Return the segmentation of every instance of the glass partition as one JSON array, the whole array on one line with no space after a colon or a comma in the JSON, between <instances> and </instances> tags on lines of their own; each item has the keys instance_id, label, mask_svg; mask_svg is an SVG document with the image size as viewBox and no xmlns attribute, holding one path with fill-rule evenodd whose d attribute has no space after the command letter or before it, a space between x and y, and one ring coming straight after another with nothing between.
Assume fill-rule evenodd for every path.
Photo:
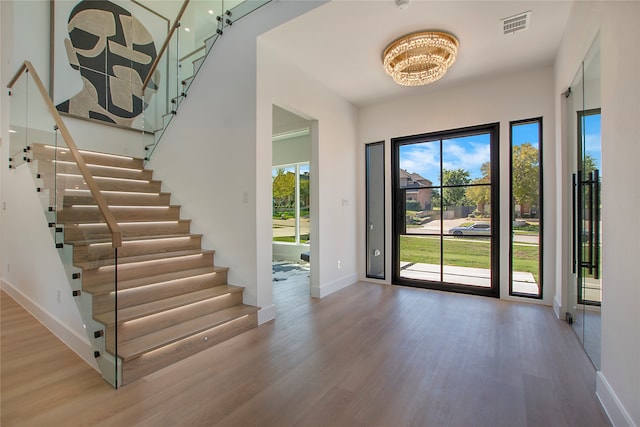
<instances>
[{"instance_id":1,"label":"glass partition","mask_svg":"<svg viewBox=\"0 0 640 427\"><path fill-rule=\"evenodd\" d=\"M182 4L181 15L179 11L171 26L173 30L166 42L165 50L159 53L158 66L147 84L142 87L144 100L148 105L144 111L143 124L145 143L145 160L149 160L169 124L178 111L180 105L187 97L190 86L212 48L223 34L240 19L272 0L257 0L235 1L209 0L207 1L189 1ZM152 9L161 7L155 2L146 2L146 6Z\"/></svg>"},{"instance_id":2,"label":"glass partition","mask_svg":"<svg viewBox=\"0 0 640 427\"><path fill-rule=\"evenodd\" d=\"M9 131L10 144L9 145L9 168L15 168L26 161L27 139L27 120L29 96L28 92L30 75L24 73L19 80L15 82L9 92L11 100Z\"/></svg>"},{"instance_id":3,"label":"glass partition","mask_svg":"<svg viewBox=\"0 0 640 427\"><path fill-rule=\"evenodd\" d=\"M11 130L11 151L17 153L11 156L22 161L11 160L10 167L30 167L35 183L34 191L38 194L52 238L66 272L71 292L77 304L103 378L115 387L119 384L119 364L117 354L117 251L105 218L90 188L93 178L84 162L89 163L78 151L36 72L31 66L26 63L10 86ZM96 227L102 230L99 236L90 235ZM84 165L79 165L75 152L81 159Z\"/></svg>"}]
</instances>

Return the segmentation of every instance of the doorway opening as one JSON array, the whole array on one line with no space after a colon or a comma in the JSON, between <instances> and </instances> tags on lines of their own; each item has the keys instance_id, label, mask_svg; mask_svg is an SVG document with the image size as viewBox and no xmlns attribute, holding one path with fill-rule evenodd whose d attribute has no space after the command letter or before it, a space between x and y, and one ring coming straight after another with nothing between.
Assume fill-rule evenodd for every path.
<instances>
[{"instance_id":1,"label":"doorway opening","mask_svg":"<svg viewBox=\"0 0 640 427\"><path fill-rule=\"evenodd\" d=\"M310 289L311 253L310 249L311 207L310 189L311 185L311 121L273 104L272 144L272 276L274 291L284 288L309 295Z\"/></svg>"}]
</instances>

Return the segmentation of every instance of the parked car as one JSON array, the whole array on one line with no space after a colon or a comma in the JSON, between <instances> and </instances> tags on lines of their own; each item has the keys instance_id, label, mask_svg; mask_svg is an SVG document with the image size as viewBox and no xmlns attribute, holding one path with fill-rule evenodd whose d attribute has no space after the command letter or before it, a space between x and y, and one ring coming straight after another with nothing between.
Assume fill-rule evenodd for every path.
<instances>
[{"instance_id":1,"label":"parked car","mask_svg":"<svg viewBox=\"0 0 640 427\"><path fill-rule=\"evenodd\" d=\"M468 226L464 226L454 227L449 229L449 234L456 236L475 236L479 235L484 236L491 236L491 227L490 223L483 222L479 222Z\"/></svg>"}]
</instances>

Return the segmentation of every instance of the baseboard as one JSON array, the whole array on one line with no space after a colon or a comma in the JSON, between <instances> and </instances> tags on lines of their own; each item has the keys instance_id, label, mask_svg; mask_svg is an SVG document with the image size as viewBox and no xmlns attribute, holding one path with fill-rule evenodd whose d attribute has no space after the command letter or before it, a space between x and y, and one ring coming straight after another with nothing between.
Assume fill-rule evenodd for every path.
<instances>
[{"instance_id":1,"label":"baseboard","mask_svg":"<svg viewBox=\"0 0 640 427\"><path fill-rule=\"evenodd\" d=\"M553 309L555 313L558 318L562 318L560 310L561 310L561 305L560 300L559 302L556 295L553 300Z\"/></svg>"},{"instance_id":2,"label":"baseboard","mask_svg":"<svg viewBox=\"0 0 640 427\"><path fill-rule=\"evenodd\" d=\"M79 336L65 325L61 323L52 315L47 311L17 289L18 288L3 280L0 283L1 290L2 289L52 333L88 364L99 372L99 370L93 354L93 349L86 338Z\"/></svg>"},{"instance_id":3,"label":"baseboard","mask_svg":"<svg viewBox=\"0 0 640 427\"><path fill-rule=\"evenodd\" d=\"M601 403L611 422L614 427L639 427L632 419L631 416L617 396L600 370L597 373L596 393Z\"/></svg>"},{"instance_id":4,"label":"baseboard","mask_svg":"<svg viewBox=\"0 0 640 427\"><path fill-rule=\"evenodd\" d=\"M276 309L275 305L271 304L270 306L262 308L258 311L258 325L260 325L276 318Z\"/></svg>"},{"instance_id":5,"label":"baseboard","mask_svg":"<svg viewBox=\"0 0 640 427\"><path fill-rule=\"evenodd\" d=\"M358 277L356 272L355 273L318 287L311 286L311 296L317 298L322 298L330 294L346 287L356 282Z\"/></svg>"}]
</instances>

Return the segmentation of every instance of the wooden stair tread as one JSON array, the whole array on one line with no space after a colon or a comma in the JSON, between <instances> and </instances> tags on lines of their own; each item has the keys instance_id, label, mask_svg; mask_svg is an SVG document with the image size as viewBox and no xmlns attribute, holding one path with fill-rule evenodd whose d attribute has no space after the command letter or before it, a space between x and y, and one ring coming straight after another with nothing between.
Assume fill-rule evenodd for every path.
<instances>
[{"instance_id":1,"label":"wooden stair tread","mask_svg":"<svg viewBox=\"0 0 640 427\"><path fill-rule=\"evenodd\" d=\"M228 271L228 267L210 266L173 272L152 276L146 276L141 278L119 281L118 284L118 290L121 291L132 289L149 285L162 283L185 278L190 278L203 275L215 273L219 273ZM93 286L89 292L95 295L107 293L113 291L113 283Z\"/></svg>"},{"instance_id":2,"label":"wooden stair tread","mask_svg":"<svg viewBox=\"0 0 640 427\"><path fill-rule=\"evenodd\" d=\"M150 210L158 209L158 206L146 205L126 205L120 206L119 204L115 206L109 206L111 210L126 209L136 208ZM163 208L180 208L182 205L177 205L169 204L171 205L166 205L160 206ZM82 205L81 209L86 209L90 207L93 208L98 209L98 205ZM66 206L62 209L57 212L60 213L66 210L72 210L76 208L70 206ZM138 220L141 221L146 221L144 220Z\"/></svg>"},{"instance_id":3,"label":"wooden stair tread","mask_svg":"<svg viewBox=\"0 0 640 427\"><path fill-rule=\"evenodd\" d=\"M257 312L259 308L242 304L222 310L184 322L175 325L153 333L124 342L118 343L118 356L122 358L125 362L140 356L145 353L172 343L200 332L209 329L245 315Z\"/></svg>"},{"instance_id":4,"label":"wooden stair tread","mask_svg":"<svg viewBox=\"0 0 640 427\"><path fill-rule=\"evenodd\" d=\"M185 256L194 255L214 253L216 251L203 249L199 250L190 250L143 255L128 257L118 257L118 265L128 264L131 263L156 260L167 258L176 258ZM113 259L106 259L97 261L78 263L74 266L86 269L96 269L100 267L113 265Z\"/></svg>"},{"instance_id":5,"label":"wooden stair tread","mask_svg":"<svg viewBox=\"0 0 640 427\"><path fill-rule=\"evenodd\" d=\"M109 208L118 222L129 220L152 221L177 221L180 217L180 206L176 205L148 206L150 205L127 205L123 206L117 205L110 205ZM64 224L70 223L74 224L87 223L93 223L103 221L103 217L97 205L82 205L70 207L68 206L57 212L57 223Z\"/></svg>"},{"instance_id":6,"label":"wooden stair tread","mask_svg":"<svg viewBox=\"0 0 640 427\"><path fill-rule=\"evenodd\" d=\"M150 203L163 204L168 204L167 201L171 200L171 193L161 191L157 193L153 193L136 191L113 191L105 190L102 193L107 203L118 204L124 204L145 203L146 205L155 206ZM90 205L95 204L95 199L88 190L75 190L66 192L71 189L65 189L63 196L63 206L78 205Z\"/></svg>"},{"instance_id":7,"label":"wooden stair tread","mask_svg":"<svg viewBox=\"0 0 640 427\"><path fill-rule=\"evenodd\" d=\"M130 307L123 308L118 310L118 323L120 323L167 311L176 308L235 292L242 292L243 288L231 285L221 285L209 288L151 302ZM115 323L114 311L103 313L98 313L94 315L94 319L108 326Z\"/></svg>"},{"instance_id":8,"label":"wooden stair tread","mask_svg":"<svg viewBox=\"0 0 640 427\"><path fill-rule=\"evenodd\" d=\"M191 221L187 219L177 219L179 220L159 221L117 221L124 237L139 237L151 234L186 234L190 233L191 225ZM64 224L64 238L70 241L75 240L97 239L99 238L111 240L111 234L106 223L102 222L84 223L78 223L68 222Z\"/></svg>"},{"instance_id":9,"label":"wooden stair tread","mask_svg":"<svg viewBox=\"0 0 640 427\"><path fill-rule=\"evenodd\" d=\"M103 165L92 163L86 163L89 170L94 177L100 176L109 177L141 179L152 179L153 175L153 171L148 169L115 167L108 165ZM51 179L54 173L71 174L80 174L79 168L75 162L56 162L52 159L40 157L34 160L37 165L38 171L44 179Z\"/></svg>"},{"instance_id":10,"label":"wooden stair tread","mask_svg":"<svg viewBox=\"0 0 640 427\"><path fill-rule=\"evenodd\" d=\"M142 159L130 156L122 155L112 155L106 156L99 152L80 149L80 152L85 162L96 165L103 165L139 169L144 167ZM67 147L57 147L58 154L54 157L54 149L52 145L37 143L30 144L32 155L35 159L50 159L57 158L58 160L75 161L72 156Z\"/></svg>"},{"instance_id":11,"label":"wooden stair tread","mask_svg":"<svg viewBox=\"0 0 640 427\"><path fill-rule=\"evenodd\" d=\"M125 227L129 227L147 225L156 225L160 222L175 223L190 223L192 219L186 219L168 220L164 221L156 220L133 219L131 220L124 220L116 221L121 228ZM106 228L107 226L106 222L96 221L89 223L77 223L71 222L63 225L66 227L75 227L81 225L89 227L93 227Z\"/></svg>"},{"instance_id":12,"label":"wooden stair tread","mask_svg":"<svg viewBox=\"0 0 640 427\"><path fill-rule=\"evenodd\" d=\"M124 236L122 239L123 243L128 242L132 242L152 240L175 238L188 237L199 238L204 236L201 234L196 234L184 233L182 234L151 235L141 236ZM98 239L65 241L65 243L81 246L82 245L87 245L97 243L108 243L112 241L111 239L107 238L100 238Z\"/></svg>"}]
</instances>

